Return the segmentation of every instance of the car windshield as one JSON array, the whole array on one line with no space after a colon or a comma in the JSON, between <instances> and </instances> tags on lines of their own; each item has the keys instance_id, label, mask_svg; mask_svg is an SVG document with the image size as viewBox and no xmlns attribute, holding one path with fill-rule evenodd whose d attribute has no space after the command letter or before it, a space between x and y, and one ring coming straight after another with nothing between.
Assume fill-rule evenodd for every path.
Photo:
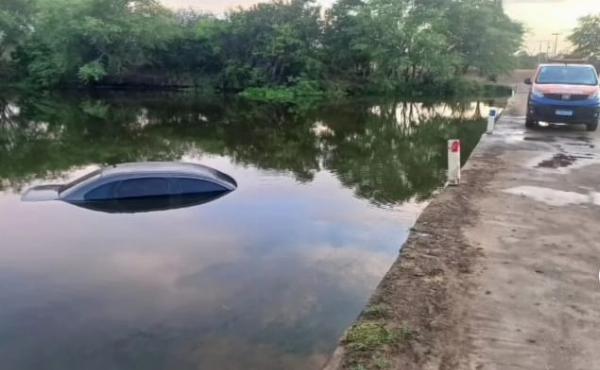
<instances>
[{"instance_id":1,"label":"car windshield","mask_svg":"<svg viewBox=\"0 0 600 370\"><path fill-rule=\"evenodd\" d=\"M98 169L75 180L62 186L59 192L64 192L64 191L73 187L87 180L100 175L102 170Z\"/></svg>"},{"instance_id":2,"label":"car windshield","mask_svg":"<svg viewBox=\"0 0 600 370\"><path fill-rule=\"evenodd\" d=\"M597 77L595 71L590 67L558 66L546 66L541 68L536 84L561 84L584 85L597 85L598 83Z\"/></svg>"}]
</instances>

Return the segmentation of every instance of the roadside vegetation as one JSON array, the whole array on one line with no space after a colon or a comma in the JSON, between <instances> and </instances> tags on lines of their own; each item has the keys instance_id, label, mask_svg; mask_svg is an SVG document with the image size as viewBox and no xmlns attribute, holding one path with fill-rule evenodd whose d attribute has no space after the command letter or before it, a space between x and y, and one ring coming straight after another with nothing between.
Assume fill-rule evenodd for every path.
<instances>
[{"instance_id":1,"label":"roadside vegetation","mask_svg":"<svg viewBox=\"0 0 600 370\"><path fill-rule=\"evenodd\" d=\"M574 55L589 60L596 65L596 68L600 68L600 12L596 15L591 15L581 18L578 25L569 37L569 41L575 46Z\"/></svg>"},{"instance_id":2,"label":"roadside vegetation","mask_svg":"<svg viewBox=\"0 0 600 370\"><path fill-rule=\"evenodd\" d=\"M415 333L404 323L397 328L389 328L386 324L386 313L379 312L373 317L371 311L375 310L378 311L382 309L382 305L374 305L366 309L362 316L362 320L355 324L346 332L342 341L346 351L346 357L350 359L346 365L350 370L365 370L372 369L383 370L391 368L391 363L388 358L390 352L399 347L410 346Z\"/></svg>"},{"instance_id":3,"label":"roadside vegetation","mask_svg":"<svg viewBox=\"0 0 600 370\"><path fill-rule=\"evenodd\" d=\"M474 84L465 81L465 74L474 72L488 78L513 69L516 52L521 44L523 28L504 13L501 2L493 0L338 0L331 8L324 11L311 0L275 1L233 11L221 16L190 11L171 11L155 0L3 0L0 6L0 76L4 82L39 89L90 86L189 86L229 93L240 93L259 100L289 101L299 98L321 98L326 95L394 94L417 91L426 94L448 94L458 90L473 90Z\"/></svg>"}]
</instances>

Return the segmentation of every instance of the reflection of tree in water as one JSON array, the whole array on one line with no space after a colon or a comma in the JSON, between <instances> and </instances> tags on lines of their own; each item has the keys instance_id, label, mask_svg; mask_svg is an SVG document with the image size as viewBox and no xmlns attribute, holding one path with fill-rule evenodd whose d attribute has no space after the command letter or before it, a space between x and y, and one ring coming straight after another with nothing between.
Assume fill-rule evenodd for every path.
<instances>
[{"instance_id":1,"label":"reflection of tree in water","mask_svg":"<svg viewBox=\"0 0 600 370\"><path fill-rule=\"evenodd\" d=\"M3 125L8 123L8 119L10 118L11 114L10 108L9 105L9 100L5 97L0 96L0 121ZM0 126L1 129L4 126Z\"/></svg>"},{"instance_id":2,"label":"reflection of tree in water","mask_svg":"<svg viewBox=\"0 0 600 370\"><path fill-rule=\"evenodd\" d=\"M446 143L448 138L461 138L469 152L476 143L483 129L480 120L436 117L424 119L421 113L414 113L414 120L408 120L401 116L401 122L395 113L398 109L397 104L381 108L381 114L362 116L354 124L331 127L336 135L326 137L327 143L326 167L335 173L346 186L354 188L358 196L368 199L380 205L390 205L411 199L413 197L426 198L445 181L446 158ZM352 110L348 111L337 109L330 113L338 118L345 117L341 122L350 122L357 117ZM417 108L402 103L402 112L410 112Z\"/></svg>"},{"instance_id":3,"label":"reflection of tree in water","mask_svg":"<svg viewBox=\"0 0 600 370\"><path fill-rule=\"evenodd\" d=\"M18 188L21 184L39 176L52 177L75 166L80 166L95 163L107 164L128 161L152 159L160 160L173 158L176 154L173 147L164 144L162 138L146 134L142 128L131 127L137 116L136 110L114 108L108 109L105 116L99 117L85 112L85 103L68 100L52 100L26 97L18 101L20 113L2 122L3 129L0 135L0 176L5 184Z\"/></svg>"},{"instance_id":4,"label":"reflection of tree in water","mask_svg":"<svg viewBox=\"0 0 600 370\"><path fill-rule=\"evenodd\" d=\"M52 177L77 166L151 160L176 160L186 154L201 152L227 156L236 163L271 170L291 172L300 181L311 181L318 170L327 169L334 173L344 185L355 189L357 195L380 205L396 204L416 196L421 198L429 196L444 180L446 138L462 138L467 148L474 145L483 129L480 120L469 118L472 102L438 103L391 102L377 105L357 102L310 111L297 111L290 107L249 104L236 101L206 101L186 94L172 95L159 94L135 96L118 94L100 99L20 97L17 103L19 114L10 114L7 100L0 100L1 123L0 140L0 176L4 185L15 189L37 177ZM314 129L316 123L327 129L325 133Z\"/></svg>"}]
</instances>

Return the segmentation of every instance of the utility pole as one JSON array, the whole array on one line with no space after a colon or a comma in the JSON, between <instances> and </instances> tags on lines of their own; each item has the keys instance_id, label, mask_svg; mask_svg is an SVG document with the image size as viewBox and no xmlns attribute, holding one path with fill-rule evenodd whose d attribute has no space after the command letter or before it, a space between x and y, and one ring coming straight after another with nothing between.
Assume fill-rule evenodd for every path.
<instances>
[{"instance_id":1,"label":"utility pole","mask_svg":"<svg viewBox=\"0 0 600 370\"><path fill-rule=\"evenodd\" d=\"M558 38L560 35L560 33L554 33L551 35L555 36L554 54L554 57L556 57L558 53Z\"/></svg>"}]
</instances>

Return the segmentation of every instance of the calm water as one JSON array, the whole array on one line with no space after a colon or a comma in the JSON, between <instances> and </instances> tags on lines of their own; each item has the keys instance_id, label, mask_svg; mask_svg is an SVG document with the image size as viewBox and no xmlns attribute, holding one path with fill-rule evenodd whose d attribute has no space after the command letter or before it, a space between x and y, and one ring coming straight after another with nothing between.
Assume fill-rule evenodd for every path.
<instances>
[{"instance_id":1,"label":"calm water","mask_svg":"<svg viewBox=\"0 0 600 370\"><path fill-rule=\"evenodd\" d=\"M0 362L2 369L88 370L125 369L316 369L324 363L345 328L353 321L394 259L419 211L444 179L446 138L461 137L469 152L484 127L478 116L487 114L488 102L438 103L357 102L314 110L209 100L186 95L161 94L141 95L123 93L97 97L0 97ZM236 178L239 189L213 202L194 207L150 213L109 214L78 208L62 202L22 203L19 194L31 185L64 182L106 164L148 160L184 160L210 165Z\"/></svg>"}]
</instances>

